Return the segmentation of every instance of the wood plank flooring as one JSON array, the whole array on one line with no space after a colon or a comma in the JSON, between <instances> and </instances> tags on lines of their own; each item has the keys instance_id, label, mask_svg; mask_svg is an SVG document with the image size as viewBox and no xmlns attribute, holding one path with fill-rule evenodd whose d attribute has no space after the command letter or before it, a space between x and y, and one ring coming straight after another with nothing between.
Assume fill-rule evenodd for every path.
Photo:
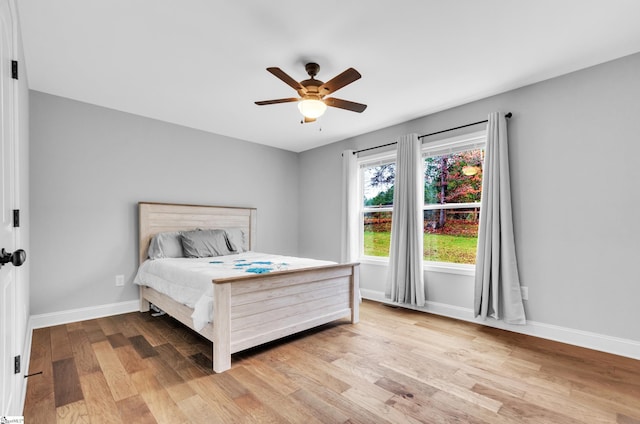
<instances>
[{"instance_id":1,"label":"wood plank flooring","mask_svg":"<svg viewBox=\"0 0 640 424\"><path fill-rule=\"evenodd\" d=\"M344 320L232 356L232 369L219 375L212 372L211 344L167 316L154 318L147 313L134 313L34 330L29 373L43 372L28 379L24 423L381 423L640 423L640 361L432 315L365 301L361 308L361 323L353 325Z\"/></svg>"}]
</instances>

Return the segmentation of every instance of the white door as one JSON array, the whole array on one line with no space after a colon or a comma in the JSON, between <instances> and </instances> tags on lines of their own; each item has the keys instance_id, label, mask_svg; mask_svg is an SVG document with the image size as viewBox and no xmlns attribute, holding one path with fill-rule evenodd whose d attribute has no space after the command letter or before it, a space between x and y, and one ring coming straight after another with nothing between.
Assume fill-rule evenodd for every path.
<instances>
[{"instance_id":1,"label":"white door","mask_svg":"<svg viewBox=\"0 0 640 424\"><path fill-rule=\"evenodd\" d=\"M13 252L15 248L15 235L13 225L13 213L15 190L15 173L14 146L16 134L15 121L15 99L17 86L12 76L12 60L14 60L14 26L9 0L0 0L0 94L1 98L0 109L0 180L0 248L4 248L9 252ZM10 264L0 267L0 409L0 416L8 415L16 409L16 405L19 401L20 394L15 393L16 379L22 377L22 373L14 374L14 357L19 350L16 345L15 286L15 267Z\"/></svg>"}]
</instances>

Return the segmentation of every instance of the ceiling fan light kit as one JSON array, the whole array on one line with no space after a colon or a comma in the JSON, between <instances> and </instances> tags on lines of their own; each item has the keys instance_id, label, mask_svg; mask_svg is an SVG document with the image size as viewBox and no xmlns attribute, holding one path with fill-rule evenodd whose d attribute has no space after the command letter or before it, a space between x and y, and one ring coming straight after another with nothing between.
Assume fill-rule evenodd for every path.
<instances>
[{"instance_id":1,"label":"ceiling fan light kit","mask_svg":"<svg viewBox=\"0 0 640 424\"><path fill-rule=\"evenodd\" d=\"M302 115L307 118L315 119L323 115L327 108L327 106L322 100L307 98L308 99L303 99L298 102L298 108Z\"/></svg>"},{"instance_id":2,"label":"ceiling fan light kit","mask_svg":"<svg viewBox=\"0 0 640 424\"><path fill-rule=\"evenodd\" d=\"M263 101L257 101L254 103L260 106L274 104L292 102L298 102L298 108L304 117L303 123L313 122L319 117L323 115L326 110L327 106L329 106L360 113L366 109L367 105L331 97L325 98L325 96L333 93L343 87L361 78L361 74L353 68L349 68L329 81L325 83L315 78L320 68L317 63L307 63L305 68L310 78L299 82L295 80L279 68L275 67L266 68L268 71L298 92L299 98L287 98Z\"/></svg>"}]
</instances>

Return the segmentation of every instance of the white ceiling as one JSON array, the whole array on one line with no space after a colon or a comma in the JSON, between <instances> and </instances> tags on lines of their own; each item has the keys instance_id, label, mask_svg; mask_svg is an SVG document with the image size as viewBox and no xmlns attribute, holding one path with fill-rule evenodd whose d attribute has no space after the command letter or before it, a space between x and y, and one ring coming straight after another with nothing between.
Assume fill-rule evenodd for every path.
<instances>
[{"instance_id":1,"label":"white ceiling","mask_svg":"<svg viewBox=\"0 0 640 424\"><path fill-rule=\"evenodd\" d=\"M398 123L640 51L640 1L636 0L406 0L382 1L362 0L329 0L310 2L295 0L55 0L18 0L29 85L35 90L215 133L298 152ZM264 70L271 66L279 67L297 80L307 79L303 64L313 60L322 66L317 78L326 81L351 66L362 74L362 78L337 92L337 97L369 105L362 115L331 107L318 123L301 125L296 103L256 106L253 101L297 96L294 90Z\"/></svg>"}]
</instances>

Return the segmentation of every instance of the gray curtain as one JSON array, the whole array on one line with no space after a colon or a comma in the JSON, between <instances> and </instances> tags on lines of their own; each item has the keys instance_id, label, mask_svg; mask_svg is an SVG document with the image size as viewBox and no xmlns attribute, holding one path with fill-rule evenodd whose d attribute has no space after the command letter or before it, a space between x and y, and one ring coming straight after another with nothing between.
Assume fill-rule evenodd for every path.
<instances>
[{"instance_id":1,"label":"gray curtain","mask_svg":"<svg viewBox=\"0 0 640 424\"><path fill-rule=\"evenodd\" d=\"M393 301L421 306L425 305L425 297L423 267L423 214L424 190L423 161L421 155L421 144L416 133L401 137L397 142L397 152L396 173L394 187L394 203L392 219L389 270L385 295Z\"/></svg>"},{"instance_id":2,"label":"gray curtain","mask_svg":"<svg viewBox=\"0 0 640 424\"><path fill-rule=\"evenodd\" d=\"M476 316L485 317L490 316L496 319L501 319L510 324L525 324L526 320L521 295L515 248L512 218L508 156L507 126L505 117L499 113L491 113L488 119L486 152L483 173L482 193L478 245L476 263L474 308Z\"/></svg>"}]
</instances>

